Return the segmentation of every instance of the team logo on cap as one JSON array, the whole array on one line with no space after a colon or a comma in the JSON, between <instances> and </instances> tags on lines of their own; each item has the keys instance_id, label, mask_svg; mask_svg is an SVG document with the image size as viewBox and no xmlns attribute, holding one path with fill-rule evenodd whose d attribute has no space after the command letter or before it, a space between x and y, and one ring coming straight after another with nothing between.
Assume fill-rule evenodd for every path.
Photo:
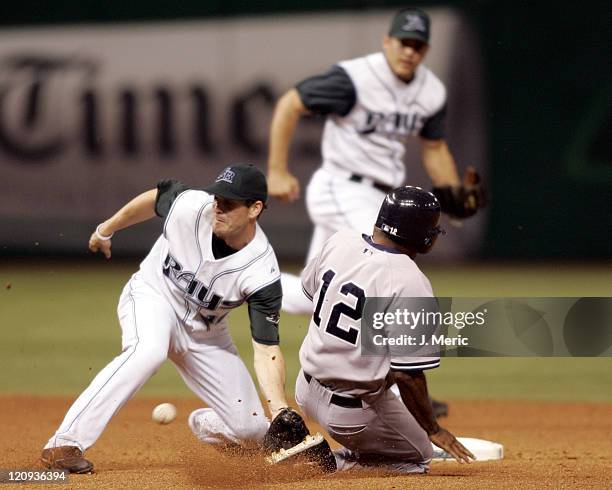
<instances>
[{"instance_id":1,"label":"team logo on cap","mask_svg":"<svg viewBox=\"0 0 612 490\"><path fill-rule=\"evenodd\" d=\"M232 184L235 176L235 172L231 170L231 167L228 167L217 177L215 182L219 182L224 181L229 183Z\"/></svg>"},{"instance_id":2,"label":"team logo on cap","mask_svg":"<svg viewBox=\"0 0 612 490\"><path fill-rule=\"evenodd\" d=\"M405 14L405 23L401 26L402 30L411 32L412 31L417 31L426 32L427 30L424 20L420 16L412 14Z\"/></svg>"}]
</instances>

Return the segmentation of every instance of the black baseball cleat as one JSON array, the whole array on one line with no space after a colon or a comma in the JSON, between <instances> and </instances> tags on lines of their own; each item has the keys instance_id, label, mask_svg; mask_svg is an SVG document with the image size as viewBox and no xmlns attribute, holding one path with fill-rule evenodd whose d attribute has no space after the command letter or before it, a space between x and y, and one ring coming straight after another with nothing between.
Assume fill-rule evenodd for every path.
<instances>
[{"instance_id":1,"label":"black baseball cleat","mask_svg":"<svg viewBox=\"0 0 612 490\"><path fill-rule=\"evenodd\" d=\"M430 398L433 413L436 418L447 417L449 412L449 408L446 402L439 401L432 398L431 400Z\"/></svg>"},{"instance_id":2,"label":"black baseball cleat","mask_svg":"<svg viewBox=\"0 0 612 490\"><path fill-rule=\"evenodd\" d=\"M319 432L315 434L306 436L302 442L288 449L281 449L273 453L266 459L268 463L275 464L289 460L296 462L303 462L313 467L317 467L322 471L330 473L336 471L337 466L335 457L327 441Z\"/></svg>"},{"instance_id":3,"label":"black baseball cleat","mask_svg":"<svg viewBox=\"0 0 612 490\"><path fill-rule=\"evenodd\" d=\"M77 446L61 446L57 447L44 449L41 456L41 461L44 467L54 470L65 470L71 473L80 474L93 473L93 463L83 457L83 453Z\"/></svg>"}]
</instances>

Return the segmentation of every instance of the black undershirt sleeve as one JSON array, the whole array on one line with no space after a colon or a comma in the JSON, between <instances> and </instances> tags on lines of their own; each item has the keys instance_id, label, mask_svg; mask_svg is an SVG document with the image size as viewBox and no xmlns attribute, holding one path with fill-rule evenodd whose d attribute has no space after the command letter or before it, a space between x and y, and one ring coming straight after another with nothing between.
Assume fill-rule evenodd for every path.
<instances>
[{"instance_id":1,"label":"black undershirt sleeve","mask_svg":"<svg viewBox=\"0 0 612 490\"><path fill-rule=\"evenodd\" d=\"M253 294L247 299L252 338L259 343L267 345L278 345L280 341L278 328L282 298L282 289L280 279L279 280L259 290Z\"/></svg>"},{"instance_id":2,"label":"black undershirt sleeve","mask_svg":"<svg viewBox=\"0 0 612 490\"><path fill-rule=\"evenodd\" d=\"M327 72L323 74L310 77L298 83L296 88L305 107L312 113L321 115L336 114L342 116L346 116L352 109L356 102L356 92L354 84L344 69L339 66L335 65Z\"/></svg>"},{"instance_id":3,"label":"black undershirt sleeve","mask_svg":"<svg viewBox=\"0 0 612 490\"><path fill-rule=\"evenodd\" d=\"M188 187L179 181L175 180L163 180L157 183L157 193L155 205L155 212L157 216L165 218L168 214L174 201L178 195L184 191L189 189Z\"/></svg>"},{"instance_id":4,"label":"black undershirt sleeve","mask_svg":"<svg viewBox=\"0 0 612 490\"><path fill-rule=\"evenodd\" d=\"M445 130L446 104L444 104L442 108L436 113L427 119L422 129L421 128L420 136L425 139L434 140L443 139L445 136Z\"/></svg>"}]
</instances>

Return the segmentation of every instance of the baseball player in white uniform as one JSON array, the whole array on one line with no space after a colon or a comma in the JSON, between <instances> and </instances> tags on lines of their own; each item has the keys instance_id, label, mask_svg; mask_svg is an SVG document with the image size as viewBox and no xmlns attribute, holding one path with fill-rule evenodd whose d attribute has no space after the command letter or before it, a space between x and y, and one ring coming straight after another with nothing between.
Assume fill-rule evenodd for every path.
<instances>
[{"instance_id":1,"label":"baseball player in white uniform","mask_svg":"<svg viewBox=\"0 0 612 490\"><path fill-rule=\"evenodd\" d=\"M403 161L406 140L410 137L418 137L421 142L423 164L431 180L444 212L459 218L470 216L483 204L475 192L468 193L466 186L475 184L477 176L471 168L461 184L455 162L445 141L444 126L447 94L444 84L422 62L429 48L430 20L426 13L418 9L410 8L397 12L382 43L383 51L358 58L339 62L326 73L305 79L282 96L275 109L270 132L268 175L270 195L291 202L299 197L300 183L288 170L289 148L299 117L306 114L327 115L322 138L322 165L313 175L307 188L306 199L307 210L314 225L307 261L317 254L324 242L336 231L347 228L366 233L374 220L379 206L386 193L404 182L406 173ZM293 313L311 314L311 305L301 293L299 277L283 273L283 310Z\"/></svg>"},{"instance_id":2,"label":"baseball player in white uniform","mask_svg":"<svg viewBox=\"0 0 612 490\"><path fill-rule=\"evenodd\" d=\"M428 253L441 230L438 226L440 206L434 195L419 188L406 186L396 189L387 195L380 209L372 237L349 229L338 232L327 241L318 255L309 262L302 276L304 293L313 300L314 310L307 335L300 349L301 370L296 383L296 400L304 413L322 425L343 448L335 452L338 470L373 466L406 473L425 473L432 455L432 442L449 452L460 462L468 462L475 457L451 433L437 424L429 401L424 370L439 367L440 357L399 356L361 356L362 315L366 298L433 297L431 284L413 260L417 253ZM394 382L398 385L401 398L388 389Z\"/></svg>"},{"instance_id":3,"label":"baseball player in white uniform","mask_svg":"<svg viewBox=\"0 0 612 490\"><path fill-rule=\"evenodd\" d=\"M190 389L211 408L197 410L190 418L190 426L200 439L213 443L242 444L261 441L269 425L252 379L228 332L227 317L231 310L246 302L248 306L253 341L255 370L272 416L288 405L284 393L284 361L279 346L278 324L282 293L278 263L274 252L257 220L266 205L267 193L266 177L253 165L234 165L226 168L212 184L202 190L189 188L177 181L162 181L153 189L133 199L108 220L100 224L90 238L89 248L111 257L111 238L115 232L158 215L164 219L163 232L123 290L118 304L118 315L122 333L122 352L102 370L72 405L56 432L48 441L42 454L42 462L46 467L80 473L92 472L93 464L84 457L84 452L95 443L112 417L158 369L167 358L171 359Z\"/></svg>"}]
</instances>

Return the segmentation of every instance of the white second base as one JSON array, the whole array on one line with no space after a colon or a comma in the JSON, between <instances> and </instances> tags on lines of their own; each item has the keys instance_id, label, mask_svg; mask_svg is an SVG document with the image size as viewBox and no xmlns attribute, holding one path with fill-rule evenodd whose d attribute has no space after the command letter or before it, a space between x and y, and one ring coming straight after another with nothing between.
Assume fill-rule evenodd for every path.
<instances>
[{"instance_id":1,"label":"white second base","mask_svg":"<svg viewBox=\"0 0 612 490\"><path fill-rule=\"evenodd\" d=\"M476 456L476 461L482 461L499 460L503 459L503 446L499 443L475 438L457 437L458 441L460 442ZM434 451L432 461L439 461L454 460L453 456L432 444Z\"/></svg>"}]
</instances>

